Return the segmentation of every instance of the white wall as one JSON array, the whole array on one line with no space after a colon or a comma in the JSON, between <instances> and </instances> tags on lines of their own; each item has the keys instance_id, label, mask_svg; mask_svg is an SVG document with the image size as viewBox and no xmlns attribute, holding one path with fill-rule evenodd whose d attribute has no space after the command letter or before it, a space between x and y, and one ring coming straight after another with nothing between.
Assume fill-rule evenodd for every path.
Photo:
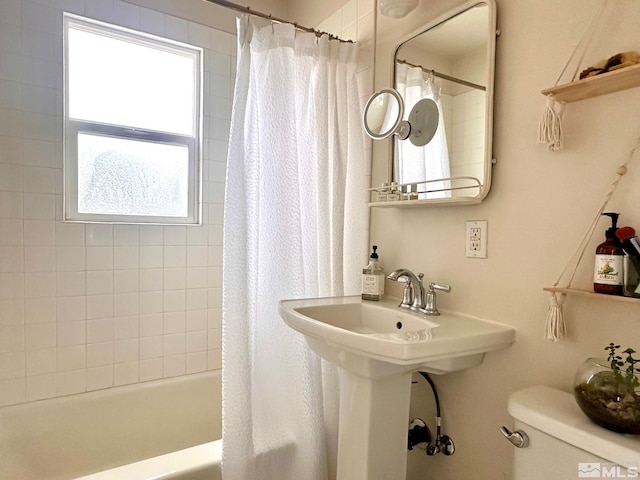
<instances>
[{"instance_id":1,"label":"white wall","mask_svg":"<svg viewBox=\"0 0 640 480\"><path fill-rule=\"evenodd\" d=\"M512 422L505 408L509 393L528 385L547 384L570 392L574 373L585 357L604 355L603 347L611 341L640 348L640 304L616 303L604 297L593 299L570 297L564 307L570 338L555 344L543 339L549 296L541 289L554 283L588 227L616 175L616 167L624 162L640 131L640 87L567 105L564 118L566 149L553 153L536 144L537 126L545 101L539 90L552 86L601 3L595 0L518 0L498 0L498 23L502 33L497 42L494 154L498 161L493 172L493 186L486 200L477 206L412 209L373 209L370 242L378 245L382 264L388 270L402 266L425 274L425 280L452 284L452 293L439 295L438 305L517 327L517 341L509 350L488 354L483 365L467 371L435 378L443 404L444 432L453 438L458 449L453 457L428 457L420 449L409 453L409 480L430 479L452 480L466 478L486 480L510 478L513 447L498 433L498 427ZM634 24L640 16L640 4L626 0L614 3L616 12L607 19L585 60L584 66L629 48L640 50L640 44ZM379 17L376 63L376 88L389 85L390 48L386 43L416 28L417 18L432 18L461 2L422 2L420 14L394 24ZM640 184L640 158L635 159L608 209L621 212L621 224L640 228L637 191ZM484 260L464 258L466 220L489 220L488 258ZM608 221L602 218L573 285L590 289L595 246L603 240ZM419 416L433 424L429 387L423 382L414 386L413 416ZM373 185L387 181L387 145L374 144ZM400 296L399 286L387 282L388 293Z\"/></svg>"},{"instance_id":2,"label":"white wall","mask_svg":"<svg viewBox=\"0 0 640 480\"><path fill-rule=\"evenodd\" d=\"M333 14L342 15L343 8L348 5L346 18L350 23L352 18L353 6L358 5L361 12L365 10L369 12L372 11L372 0L358 0L354 1L344 0L330 0L322 1L306 0L302 1L296 0L286 0L287 6L287 18L302 25L313 27L317 26L323 21ZM338 30L332 29L326 29L330 33L338 35Z\"/></svg>"},{"instance_id":3,"label":"white wall","mask_svg":"<svg viewBox=\"0 0 640 480\"><path fill-rule=\"evenodd\" d=\"M233 34L237 31L235 19L240 13L230 9L213 4L205 0L122 0L126 2L175 16ZM253 1L241 0L236 0L232 3L269 15L270 14L277 18L287 19L287 8L285 0L257 0Z\"/></svg>"},{"instance_id":4,"label":"white wall","mask_svg":"<svg viewBox=\"0 0 640 480\"><path fill-rule=\"evenodd\" d=\"M203 25L208 16L219 19L218 8L199 1L195 12L185 1L179 17L118 0L5 0L0 3L0 406L218 368L221 364L221 283L223 198L226 155L235 63L235 36ZM205 47L203 225L198 227L77 224L62 223L62 14L64 10Z\"/></svg>"}]
</instances>

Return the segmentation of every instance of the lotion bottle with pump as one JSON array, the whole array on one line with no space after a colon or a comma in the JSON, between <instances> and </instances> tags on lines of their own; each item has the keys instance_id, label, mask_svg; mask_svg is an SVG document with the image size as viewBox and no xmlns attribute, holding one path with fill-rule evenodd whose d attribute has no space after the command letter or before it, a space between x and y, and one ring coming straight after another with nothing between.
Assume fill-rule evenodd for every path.
<instances>
[{"instance_id":1,"label":"lotion bottle with pump","mask_svg":"<svg viewBox=\"0 0 640 480\"><path fill-rule=\"evenodd\" d=\"M374 244L370 259L369 264L363 268L362 275L362 291L361 296L363 300L367 300L380 301L384 293L384 285L385 279L384 272L379 263L379 259L376 251L378 247Z\"/></svg>"},{"instance_id":2,"label":"lotion bottle with pump","mask_svg":"<svg viewBox=\"0 0 640 480\"><path fill-rule=\"evenodd\" d=\"M597 246L595 258L594 281L594 292L598 293L614 295L623 295L623 285L624 251L620 241L616 236L618 213L607 212L602 214L610 217L612 221L612 226L605 231L606 241Z\"/></svg>"}]
</instances>

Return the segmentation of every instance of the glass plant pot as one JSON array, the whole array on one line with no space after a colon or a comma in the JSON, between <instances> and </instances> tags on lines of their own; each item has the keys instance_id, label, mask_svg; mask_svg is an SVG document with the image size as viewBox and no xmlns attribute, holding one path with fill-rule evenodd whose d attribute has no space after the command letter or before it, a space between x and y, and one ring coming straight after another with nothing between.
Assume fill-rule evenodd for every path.
<instances>
[{"instance_id":1,"label":"glass plant pot","mask_svg":"<svg viewBox=\"0 0 640 480\"><path fill-rule=\"evenodd\" d=\"M576 373L574 384L574 395L578 405L587 416L595 423L610 430L622 433L635 434L640 434L640 388L637 381L633 382L625 377L625 372L614 372L605 358L588 358L580 367Z\"/></svg>"}]
</instances>

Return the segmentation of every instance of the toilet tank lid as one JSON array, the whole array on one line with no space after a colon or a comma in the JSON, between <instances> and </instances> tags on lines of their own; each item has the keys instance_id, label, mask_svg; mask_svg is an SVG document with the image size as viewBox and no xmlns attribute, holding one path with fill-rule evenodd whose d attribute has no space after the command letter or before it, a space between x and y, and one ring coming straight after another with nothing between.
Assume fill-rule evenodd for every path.
<instances>
[{"instance_id":1,"label":"toilet tank lid","mask_svg":"<svg viewBox=\"0 0 640 480\"><path fill-rule=\"evenodd\" d=\"M635 465L640 466L640 436L625 435L602 428L591 422L579 408L572 394L547 386L532 386L516 392L510 395L508 402L508 411L512 417L526 424L569 444L619 465Z\"/></svg>"}]
</instances>

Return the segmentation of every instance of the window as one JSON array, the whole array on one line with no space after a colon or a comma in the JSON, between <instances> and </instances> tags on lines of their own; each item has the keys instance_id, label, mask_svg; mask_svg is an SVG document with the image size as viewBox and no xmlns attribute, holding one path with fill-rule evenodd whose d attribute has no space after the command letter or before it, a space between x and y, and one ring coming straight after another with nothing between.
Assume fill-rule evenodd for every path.
<instances>
[{"instance_id":1,"label":"window","mask_svg":"<svg viewBox=\"0 0 640 480\"><path fill-rule=\"evenodd\" d=\"M201 82L202 49L71 15L65 13L64 21L65 43L65 133L64 146L65 185L64 200L65 220L122 223L198 224L200 220Z\"/></svg>"}]
</instances>

